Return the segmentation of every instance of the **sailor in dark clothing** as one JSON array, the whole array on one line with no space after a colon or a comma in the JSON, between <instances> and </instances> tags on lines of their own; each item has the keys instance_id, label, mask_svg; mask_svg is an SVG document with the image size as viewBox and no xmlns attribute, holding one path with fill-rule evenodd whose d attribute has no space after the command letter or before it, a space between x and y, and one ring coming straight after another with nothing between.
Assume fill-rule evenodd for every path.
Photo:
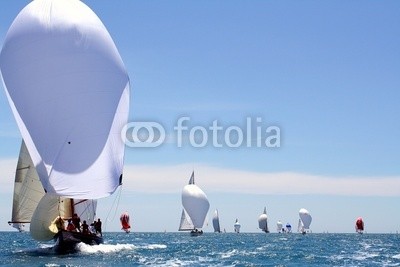
<instances>
[{"instance_id":1,"label":"sailor in dark clothing","mask_svg":"<svg viewBox=\"0 0 400 267\"><path fill-rule=\"evenodd\" d=\"M102 235L102 223L100 219L99 217L97 223L96 221L94 226L95 228L96 234L100 234L101 237Z\"/></svg>"},{"instance_id":2,"label":"sailor in dark clothing","mask_svg":"<svg viewBox=\"0 0 400 267\"><path fill-rule=\"evenodd\" d=\"M80 232L81 231L80 227L80 223L81 221L79 216L75 213L74 213L72 218L72 222L74 225L76 229L76 230Z\"/></svg>"},{"instance_id":3,"label":"sailor in dark clothing","mask_svg":"<svg viewBox=\"0 0 400 267\"><path fill-rule=\"evenodd\" d=\"M82 224L82 232L83 234L87 234L91 233L89 231L89 227L87 223L86 224L86 220L84 220Z\"/></svg>"}]
</instances>

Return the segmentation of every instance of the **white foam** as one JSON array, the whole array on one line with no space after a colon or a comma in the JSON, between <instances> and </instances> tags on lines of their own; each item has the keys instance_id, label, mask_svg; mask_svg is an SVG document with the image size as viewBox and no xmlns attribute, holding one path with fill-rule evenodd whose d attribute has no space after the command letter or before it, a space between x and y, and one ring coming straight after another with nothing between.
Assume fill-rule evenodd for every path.
<instances>
[{"instance_id":1,"label":"white foam","mask_svg":"<svg viewBox=\"0 0 400 267\"><path fill-rule=\"evenodd\" d=\"M80 243L76 245L76 249L81 252L84 253L114 253L119 251L128 250L132 250L138 247L132 244L118 244L114 245L108 244L93 245L89 245L82 243Z\"/></svg>"},{"instance_id":2,"label":"white foam","mask_svg":"<svg viewBox=\"0 0 400 267\"><path fill-rule=\"evenodd\" d=\"M146 246L143 248L154 249L163 249L167 248L167 246L163 244L151 244Z\"/></svg>"},{"instance_id":3,"label":"white foam","mask_svg":"<svg viewBox=\"0 0 400 267\"><path fill-rule=\"evenodd\" d=\"M229 258L233 256L238 254L238 250L234 249L232 251L228 251L228 252L222 254L221 257L222 258Z\"/></svg>"}]
</instances>

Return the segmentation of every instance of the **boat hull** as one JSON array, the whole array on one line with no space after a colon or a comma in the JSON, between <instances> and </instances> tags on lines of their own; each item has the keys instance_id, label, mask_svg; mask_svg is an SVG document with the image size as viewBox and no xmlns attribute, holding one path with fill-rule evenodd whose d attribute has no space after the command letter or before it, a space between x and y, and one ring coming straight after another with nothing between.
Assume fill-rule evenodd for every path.
<instances>
[{"instance_id":1,"label":"boat hull","mask_svg":"<svg viewBox=\"0 0 400 267\"><path fill-rule=\"evenodd\" d=\"M75 232L63 230L61 230L55 237L57 241L56 242L55 248L56 252L61 253L66 253L75 251L76 244L83 242L84 243L90 245L98 245L102 243L103 243L103 238L94 234L84 234L80 232Z\"/></svg>"},{"instance_id":2,"label":"boat hull","mask_svg":"<svg viewBox=\"0 0 400 267\"><path fill-rule=\"evenodd\" d=\"M201 230L192 230L190 233L191 236L199 236L203 234L203 231Z\"/></svg>"}]
</instances>

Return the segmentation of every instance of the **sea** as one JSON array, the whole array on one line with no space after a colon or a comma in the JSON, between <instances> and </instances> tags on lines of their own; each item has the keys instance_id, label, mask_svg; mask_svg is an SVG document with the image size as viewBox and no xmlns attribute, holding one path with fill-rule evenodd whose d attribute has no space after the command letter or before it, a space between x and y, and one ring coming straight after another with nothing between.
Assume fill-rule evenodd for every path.
<instances>
[{"instance_id":1,"label":"sea","mask_svg":"<svg viewBox=\"0 0 400 267\"><path fill-rule=\"evenodd\" d=\"M400 266L400 236L396 234L348 234L310 233L303 235L296 233L238 233L205 233L201 236L193 237L187 232L171 233L103 233L105 244L93 246L78 243L76 252L63 255L56 254L53 249L54 242L43 243L32 240L28 232L0 232L0 266L151 266Z\"/></svg>"}]
</instances>

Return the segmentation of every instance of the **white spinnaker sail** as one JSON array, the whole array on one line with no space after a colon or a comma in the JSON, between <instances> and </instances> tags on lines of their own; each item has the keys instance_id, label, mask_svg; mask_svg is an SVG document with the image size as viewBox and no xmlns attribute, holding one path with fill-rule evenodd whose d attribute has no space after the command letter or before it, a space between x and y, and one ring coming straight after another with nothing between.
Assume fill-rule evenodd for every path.
<instances>
[{"instance_id":1,"label":"white spinnaker sail","mask_svg":"<svg viewBox=\"0 0 400 267\"><path fill-rule=\"evenodd\" d=\"M259 227L261 229L264 231L268 231L268 226L267 221L268 219L266 211L266 206L264 209L264 212L260 215L258 219Z\"/></svg>"},{"instance_id":2,"label":"white spinnaker sail","mask_svg":"<svg viewBox=\"0 0 400 267\"><path fill-rule=\"evenodd\" d=\"M308 230L310 226L312 219L311 215L310 214L306 209L303 208L299 210L299 215L302 225L305 230Z\"/></svg>"},{"instance_id":3,"label":"white spinnaker sail","mask_svg":"<svg viewBox=\"0 0 400 267\"><path fill-rule=\"evenodd\" d=\"M180 224L179 229L179 231L183 231L194 230L195 227L194 226L192 222L184 209L182 211Z\"/></svg>"},{"instance_id":4,"label":"white spinnaker sail","mask_svg":"<svg viewBox=\"0 0 400 267\"><path fill-rule=\"evenodd\" d=\"M283 228L283 225L281 221L279 219L277 222L277 232L281 232Z\"/></svg>"},{"instance_id":5,"label":"white spinnaker sail","mask_svg":"<svg viewBox=\"0 0 400 267\"><path fill-rule=\"evenodd\" d=\"M218 210L216 209L213 216L212 220L214 231L215 232L221 232L220 228L219 217Z\"/></svg>"},{"instance_id":6,"label":"white spinnaker sail","mask_svg":"<svg viewBox=\"0 0 400 267\"><path fill-rule=\"evenodd\" d=\"M41 199L45 193L41 183L28 151L26 147L24 142L22 140L19 157L16 170L14 189L12 215L11 222L15 228L20 229L20 225L24 223L29 223L36 207Z\"/></svg>"},{"instance_id":7,"label":"white spinnaker sail","mask_svg":"<svg viewBox=\"0 0 400 267\"><path fill-rule=\"evenodd\" d=\"M0 56L0 69L8 100L21 133L45 190L49 193L67 197L85 199L95 199L107 196L113 193L119 185L123 166L124 146L120 132L128 117L129 97L129 78L121 58L113 41L105 27L95 13L80 0L61 1L55 0L36 0L29 3L18 15L7 33Z\"/></svg>"},{"instance_id":8,"label":"white spinnaker sail","mask_svg":"<svg viewBox=\"0 0 400 267\"><path fill-rule=\"evenodd\" d=\"M238 220L237 218L234 225L234 231L237 233L241 232L240 231L241 225Z\"/></svg>"},{"instance_id":9,"label":"white spinnaker sail","mask_svg":"<svg viewBox=\"0 0 400 267\"><path fill-rule=\"evenodd\" d=\"M210 205L206 195L196 184L188 184L183 188L182 195L182 204L184 208L191 220L195 228L202 228L204 224L207 214ZM194 180L194 175L192 174L190 181Z\"/></svg>"}]
</instances>

